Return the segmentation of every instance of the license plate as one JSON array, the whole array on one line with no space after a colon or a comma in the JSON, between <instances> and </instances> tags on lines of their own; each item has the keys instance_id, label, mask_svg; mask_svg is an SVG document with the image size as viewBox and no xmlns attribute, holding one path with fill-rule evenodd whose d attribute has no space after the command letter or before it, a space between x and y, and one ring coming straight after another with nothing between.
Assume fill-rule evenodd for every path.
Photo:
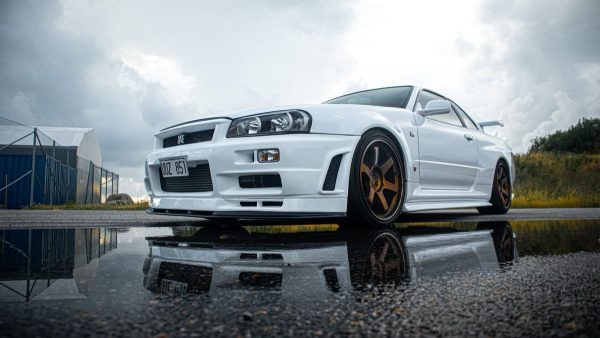
<instances>
[{"instance_id":1,"label":"license plate","mask_svg":"<svg viewBox=\"0 0 600 338\"><path fill-rule=\"evenodd\" d=\"M160 289L161 293L165 294L174 295L179 295L184 294L187 292L188 284L186 283L180 282L173 280L166 279L162 279L160 285Z\"/></svg>"},{"instance_id":2,"label":"license plate","mask_svg":"<svg viewBox=\"0 0 600 338\"><path fill-rule=\"evenodd\" d=\"M166 178L171 177L175 177L188 176L189 174L187 166L187 162L186 159L175 159L171 160L161 161L161 170L162 176Z\"/></svg>"}]
</instances>

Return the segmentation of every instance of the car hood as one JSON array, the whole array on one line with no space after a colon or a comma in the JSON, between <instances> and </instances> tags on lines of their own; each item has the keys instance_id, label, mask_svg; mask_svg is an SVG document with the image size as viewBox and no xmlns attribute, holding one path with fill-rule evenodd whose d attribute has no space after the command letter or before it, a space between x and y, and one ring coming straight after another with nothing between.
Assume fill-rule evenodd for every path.
<instances>
[{"instance_id":1,"label":"car hood","mask_svg":"<svg viewBox=\"0 0 600 338\"><path fill-rule=\"evenodd\" d=\"M257 114L273 112L285 110L303 110L309 113L314 119L323 117L323 113L327 115L327 119L347 119L349 115L358 114L367 114L396 113L399 111L406 111L405 109L388 107L362 105L342 104L298 104L294 105L290 105L263 107L235 111L210 114L198 116L198 118L193 120L181 123L162 129L162 131L178 126L182 126L191 123L206 120L220 118L234 119Z\"/></svg>"}]
</instances>

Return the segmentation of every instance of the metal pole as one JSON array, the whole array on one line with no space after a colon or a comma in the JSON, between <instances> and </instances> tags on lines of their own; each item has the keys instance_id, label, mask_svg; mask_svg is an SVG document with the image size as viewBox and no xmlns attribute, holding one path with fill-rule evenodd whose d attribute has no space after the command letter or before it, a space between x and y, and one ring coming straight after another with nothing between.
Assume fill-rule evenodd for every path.
<instances>
[{"instance_id":1,"label":"metal pole","mask_svg":"<svg viewBox=\"0 0 600 338\"><path fill-rule=\"evenodd\" d=\"M109 171L105 170L105 198L106 196L105 203L108 198L108 172Z\"/></svg>"},{"instance_id":2,"label":"metal pole","mask_svg":"<svg viewBox=\"0 0 600 338\"><path fill-rule=\"evenodd\" d=\"M33 137L32 161L31 185L30 188L30 201L29 205L30 207L33 205L34 201L34 194L35 174L36 154L36 144L37 132L37 128L34 128Z\"/></svg>"},{"instance_id":3,"label":"metal pole","mask_svg":"<svg viewBox=\"0 0 600 338\"><path fill-rule=\"evenodd\" d=\"M104 170L101 166L100 168L100 177L99 181L100 185L99 190L99 204L103 203L102 202L103 184L103 172Z\"/></svg>"},{"instance_id":4,"label":"metal pole","mask_svg":"<svg viewBox=\"0 0 600 338\"><path fill-rule=\"evenodd\" d=\"M92 181L91 190L91 204L94 204L94 187L95 165L91 162L90 161L91 173L91 183Z\"/></svg>"},{"instance_id":5,"label":"metal pole","mask_svg":"<svg viewBox=\"0 0 600 338\"><path fill-rule=\"evenodd\" d=\"M4 196L4 204L8 209L8 189L5 189ZM9 175L5 174L4 181L4 186L6 187L8 184L8 176Z\"/></svg>"},{"instance_id":6,"label":"metal pole","mask_svg":"<svg viewBox=\"0 0 600 338\"><path fill-rule=\"evenodd\" d=\"M119 181L120 177L121 176L117 175L117 187L116 191L117 190L116 192L118 195L119 191Z\"/></svg>"},{"instance_id":7,"label":"metal pole","mask_svg":"<svg viewBox=\"0 0 600 338\"><path fill-rule=\"evenodd\" d=\"M44 203L46 203L47 199L48 181L47 183L48 172L48 168L49 164L47 160L46 161L46 162L44 174L44 189L43 193L44 197Z\"/></svg>"},{"instance_id":8,"label":"metal pole","mask_svg":"<svg viewBox=\"0 0 600 338\"><path fill-rule=\"evenodd\" d=\"M53 140L52 149L52 155L53 171L53 180L55 184L53 184L53 186L51 190L52 191L51 200L51 204L53 204L54 200L54 195L56 194L54 186L56 185L56 180L59 179L58 175L56 175L57 171L56 160L56 142L57 141Z\"/></svg>"},{"instance_id":9,"label":"metal pole","mask_svg":"<svg viewBox=\"0 0 600 338\"><path fill-rule=\"evenodd\" d=\"M114 174L115 173L111 172L111 195L114 194Z\"/></svg>"},{"instance_id":10,"label":"metal pole","mask_svg":"<svg viewBox=\"0 0 600 338\"><path fill-rule=\"evenodd\" d=\"M70 184L70 172L71 168L69 160L69 151L68 148L66 152L67 166L67 188L67 196L71 195L70 194L71 187ZM76 198L76 194L77 193L73 194L75 200ZM67 199L68 201L68 196ZM76 190L76 187L75 188Z\"/></svg>"},{"instance_id":11,"label":"metal pole","mask_svg":"<svg viewBox=\"0 0 600 338\"><path fill-rule=\"evenodd\" d=\"M27 290L26 295L26 302L29 302L30 292L30 281L31 261L31 251L32 233L32 229L28 229L28 245L27 252L28 250L27 257L27 281L26 286Z\"/></svg>"}]
</instances>

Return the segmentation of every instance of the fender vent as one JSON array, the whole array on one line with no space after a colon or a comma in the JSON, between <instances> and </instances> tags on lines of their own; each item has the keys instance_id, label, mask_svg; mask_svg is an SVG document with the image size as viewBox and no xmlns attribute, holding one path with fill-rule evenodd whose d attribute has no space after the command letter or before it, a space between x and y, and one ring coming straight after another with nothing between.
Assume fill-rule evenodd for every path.
<instances>
[{"instance_id":1,"label":"fender vent","mask_svg":"<svg viewBox=\"0 0 600 338\"><path fill-rule=\"evenodd\" d=\"M323 271L326 283L329 289L333 292L338 292L340 289L339 281L337 275L337 273L335 269L324 269Z\"/></svg>"},{"instance_id":2,"label":"fender vent","mask_svg":"<svg viewBox=\"0 0 600 338\"><path fill-rule=\"evenodd\" d=\"M336 182L341 162L343 155L339 154L332 158L329 168L327 172L323 186L323 191L331 191L335 190Z\"/></svg>"}]
</instances>

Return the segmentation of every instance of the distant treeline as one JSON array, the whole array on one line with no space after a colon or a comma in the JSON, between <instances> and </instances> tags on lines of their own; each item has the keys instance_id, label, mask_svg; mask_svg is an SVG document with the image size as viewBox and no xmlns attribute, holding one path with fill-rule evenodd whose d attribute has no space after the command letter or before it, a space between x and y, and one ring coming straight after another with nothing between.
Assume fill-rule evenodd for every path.
<instances>
[{"instance_id":1,"label":"distant treeline","mask_svg":"<svg viewBox=\"0 0 600 338\"><path fill-rule=\"evenodd\" d=\"M558 131L545 136L534 138L528 152L558 152L581 153L600 153L600 118L594 118L588 119L584 118L575 125L571 126L567 131Z\"/></svg>"},{"instance_id":2,"label":"distant treeline","mask_svg":"<svg viewBox=\"0 0 600 338\"><path fill-rule=\"evenodd\" d=\"M514 187L515 197L513 206L518 207L600 207L600 154L545 153L529 153L514 155L516 174L516 181Z\"/></svg>"},{"instance_id":3,"label":"distant treeline","mask_svg":"<svg viewBox=\"0 0 600 338\"><path fill-rule=\"evenodd\" d=\"M565 131L560 131L534 139L527 154L515 155L516 180L514 190L515 196L514 207L600 207L600 118L591 119L583 119Z\"/></svg>"}]
</instances>

